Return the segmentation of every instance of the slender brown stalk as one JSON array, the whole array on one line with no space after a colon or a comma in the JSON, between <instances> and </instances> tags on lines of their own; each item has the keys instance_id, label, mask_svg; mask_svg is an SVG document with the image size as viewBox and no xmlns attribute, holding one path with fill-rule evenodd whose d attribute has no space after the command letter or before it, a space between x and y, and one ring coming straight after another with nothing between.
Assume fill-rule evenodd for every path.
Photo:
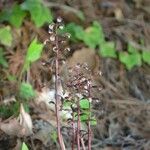
<instances>
[{"instance_id":1,"label":"slender brown stalk","mask_svg":"<svg viewBox=\"0 0 150 150\"><path fill-rule=\"evenodd\" d=\"M74 114L73 112L72 119L72 128L73 132L72 139L72 150L74 150L75 140L75 127L74 118Z\"/></svg>"},{"instance_id":2,"label":"slender brown stalk","mask_svg":"<svg viewBox=\"0 0 150 150\"><path fill-rule=\"evenodd\" d=\"M89 111L88 124L88 150L91 150L91 139L92 141L91 136L91 131L92 133L91 128L90 122L91 118L91 102L89 101ZM91 81L87 81L89 82L88 85L88 90L89 98L90 100L91 94Z\"/></svg>"},{"instance_id":3,"label":"slender brown stalk","mask_svg":"<svg viewBox=\"0 0 150 150\"><path fill-rule=\"evenodd\" d=\"M78 109L77 114L78 118L77 123L77 149L80 150L80 138L81 140L80 133L81 124L80 117L80 106L79 101L78 99L77 104Z\"/></svg>"},{"instance_id":4,"label":"slender brown stalk","mask_svg":"<svg viewBox=\"0 0 150 150\"><path fill-rule=\"evenodd\" d=\"M85 144L83 138L81 138L81 142L82 148L84 150L86 150Z\"/></svg>"},{"instance_id":5,"label":"slender brown stalk","mask_svg":"<svg viewBox=\"0 0 150 150\"><path fill-rule=\"evenodd\" d=\"M65 150L65 146L63 140L62 134L61 134L60 119L59 110L60 108L61 98L59 94L58 95L59 81L60 80L59 73L59 48L57 34L56 37L56 41L55 39L56 47L56 51L55 66L55 97L56 101L55 105L56 117L57 128L58 140L61 150Z\"/></svg>"},{"instance_id":6,"label":"slender brown stalk","mask_svg":"<svg viewBox=\"0 0 150 150\"><path fill-rule=\"evenodd\" d=\"M89 114L88 127L88 150L91 150L91 131L90 120L90 116Z\"/></svg>"}]
</instances>

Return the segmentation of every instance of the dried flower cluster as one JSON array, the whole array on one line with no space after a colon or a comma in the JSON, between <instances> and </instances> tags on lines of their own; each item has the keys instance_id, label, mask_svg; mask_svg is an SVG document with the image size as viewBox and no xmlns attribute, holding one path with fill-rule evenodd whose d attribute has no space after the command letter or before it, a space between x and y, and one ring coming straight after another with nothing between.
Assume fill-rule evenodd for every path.
<instances>
[{"instance_id":1,"label":"dried flower cluster","mask_svg":"<svg viewBox=\"0 0 150 150\"><path fill-rule=\"evenodd\" d=\"M61 17L57 18L56 23L52 23L49 27L49 31L50 37L44 43L50 42L53 46L54 58L53 64L55 68L54 75L55 73L55 103L54 101L56 115L57 129L59 145L61 150L64 150L65 148L61 131L60 112L66 109L63 107L64 103L68 102L72 103L69 106L71 110L71 118L68 119L68 123L71 123L71 128L70 128L72 132L69 132L72 138L72 149L74 149L76 144L78 149L79 150L82 148L85 149L84 135L88 135L88 140L86 137L86 141L88 141L88 150L92 149L91 148L91 130L90 123L92 119L91 118L91 104L92 100L91 89L95 87L92 84L90 71L87 65L88 64L76 64L76 66L72 68L68 68L69 70L69 78L66 84L66 88L70 90L68 90L68 95L64 98L60 92L60 88L62 80L61 78L60 69L60 63L63 59L62 55L63 51L70 51L70 48L67 48L63 49L61 44L65 43L68 38L70 38L70 34L66 33L62 34L60 34L59 30L62 30L64 27ZM87 126L87 130L83 130L82 127L83 115L87 116L84 120ZM84 108L81 107L81 102L82 98L86 100L86 105L88 105ZM84 73L87 72L87 74Z\"/></svg>"}]
</instances>

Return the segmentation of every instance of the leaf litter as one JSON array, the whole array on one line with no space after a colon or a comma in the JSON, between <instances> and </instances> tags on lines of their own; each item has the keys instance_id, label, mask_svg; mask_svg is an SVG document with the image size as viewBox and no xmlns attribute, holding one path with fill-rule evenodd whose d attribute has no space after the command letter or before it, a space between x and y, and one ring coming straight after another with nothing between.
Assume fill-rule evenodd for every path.
<instances>
[{"instance_id":1,"label":"leaf litter","mask_svg":"<svg viewBox=\"0 0 150 150\"><path fill-rule=\"evenodd\" d=\"M99 101L94 101L94 107L93 111L98 119L97 120L97 125L93 131L94 136L92 149L111 150L120 150L141 149L148 150L150 146L150 92L149 94L150 86L150 71L149 66L145 64L141 67L128 71L116 60L108 58L102 58L93 53L91 49L87 50L82 44L80 50L78 45L73 45L67 43L71 50L75 48L75 54L72 51L68 52L70 57L68 58L66 63L71 66L78 62L78 60L83 60L81 56L85 56L86 63L90 63L91 70L102 71L102 76L93 75L96 83L102 86L102 89L100 93L94 93L94 97L98 97ZM56 125L54 110L47 101L47 97L49 98L52 93L54 98L53 88L53 84L50 80L52 76L51 66L47 63L47 65L43 67L42 62L48 60L49 57L52 57L52 53L48 54L49 47L46 46L45 50L43 51L41 59L31 65L30 74L30 81L36 90L37 94L35 101L31 101L29 104L31 111L30 113L25 112L24 108L21 104L20 117L13 116L9 118L4 118L0 120L0 132L2 144L0 144L0 149L7 141L13 141L11 137L25 137L34 133L33 140L34 145L38 149L39 147L56 149L55 143L50 136ZM142 2L139 0L128 2L124 0L115 1L94 0L93 4L96 9L92 10L101 21L104 29L105 35L108 40L114 39L120 44L119 49L125 49L126 45L125 42L129 42L133 46L140 47L139 43L137 39L144 38L146 42L142 48L149 48L150 35L148 34L150 30L149 25L150 18L149 17L149 1L145 0ZM9 73L19 78L25 58L27 47L35 35L39 37L42 42L49 36L44 28L37 29L31 22L25 21L24 26L17 30L18 31L13 30L13 43L12 47L6 47L5 54L9 64ZM9 84L5 84L7 80L6 75L6 70L0 69L0 106L5 103L6 105L10 105L15 102L12 98L13 94L17 97L18 85L13 89L14 82L11 81ZM73 21L78 22L79 21L76 16L65 13L61 9L55 12L57 14L62 14L62 18L66 18L67 21ZM66 134L64 128L64 139L68 140L69 138ZM15 146L12 142L8 150L11 146L17 147L17 141ZM92 54L88 53L88 57L86 57L88 50L91 50ZM92 20L93 15L89 15L89 20ZM32 147L29 139L27 138L28 144ZM89 23L85 21L85 26ZM64 78L66 77L64 72L63 71ZM77 9L80 5L76 5ZM83 12L85 11L83 7Z\"/></svg>"}]
</instances>

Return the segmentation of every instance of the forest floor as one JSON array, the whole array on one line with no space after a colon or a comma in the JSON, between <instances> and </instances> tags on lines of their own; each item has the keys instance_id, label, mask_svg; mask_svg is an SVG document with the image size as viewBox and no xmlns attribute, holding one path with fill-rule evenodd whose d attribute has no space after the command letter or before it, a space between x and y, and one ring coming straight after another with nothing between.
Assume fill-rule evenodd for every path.
<instances>
[{"instance_id":1,"label":"forest floor","mask_svg":"<svg viewBox=\"0 0 150 150\"><path fill-rule=\"evenodd\" d=\"M92 127L93 134L92 137L92 150L150 150L150 66L144 63L140 66L137 66L128 71L125 66L116 59L102 57L97 54L80 42L77 43L67 42L67 47L70 47L71 51L67 53L66 62L71 66L78 62L80 63L84 61L91 67L90 69L101 73L101 76L97 76L93 73L93 79L96 84L101 87L101 91L93 93L97 100L93 104L93 112L97 121L97 125ZM14 112L11 107L16 107L13 102L17 99L18 93L18 86L16 82L7 80L8 73L10 73L18 78L23 64L24 57L27 47L35 35L43 42L50 37L47 31L48 27L39 28L37 29L32 22L26 20L23 25L19 30L13 29L14 38L12 47L7 49L6 56L9 63L9 68L6 70L0 68L0 120L0 150L18 150L23 140L28 145L29 149L38 150L57 149L58 144L55 138L55 129L56 123L53 108L48 106L47 102L50 98L54 85L52 78L53 73L50 69L49 65L43 66L43 62L48 60L53 56L50 50L53 47L50 45L46 45L43 52L42 56L39 60L32 64L29 74L28 79L36 91L38 96L30 102L28 108L33 124L34 135L26 138L19 136L20 132L15 113L13 115L3 114L2 106L7 105L8 109L5 113ZM77 16L73 13L66 11L60 7L52 8L55 17L61 16L66 24L70 22L74 22L85 27L89 26L92 21L96 20L101 23L107 40L111 40L115 41L118 50L126 51L127 44L125 43L129 42L137 47L140 47L138 39L143 38L145 42L144 46L150 48L150 4L149 0L94 0L91 6L89 1L83 0L83 2L72 0L74 1L58 0L58 3L63 6L66 4L70 7L77 9L81 9L85 15L87 19L83 21L79 20ZM63 128L62 131L67 150L71 149L70 147L70 137L67 133L68 129ZM65 78L66 73L62 72L62 78ZM62 122L63 126L67 126L67 122ZM88 4L84 9L84 3ZM25 49L22 51L19 49Z\"/></svg>"}]
</instances>

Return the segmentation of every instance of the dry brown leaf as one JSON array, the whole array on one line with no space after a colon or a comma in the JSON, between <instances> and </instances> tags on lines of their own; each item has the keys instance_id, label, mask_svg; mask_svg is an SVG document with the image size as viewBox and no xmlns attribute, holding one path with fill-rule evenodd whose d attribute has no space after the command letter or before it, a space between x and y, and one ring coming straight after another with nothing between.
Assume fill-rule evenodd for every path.
<instances>
[{"instance_id":1,"label":"dry brown leaf","mask_svg":"<svg viewBox=\"0 0 150 150\"><path fill-rule=\"evenodd\" d=\"M33 138L36 139L40 140L44 145L46 145L50 142L52 141L53 142L51 138L51 135L54 131L54 127L49 124L50 125L44 126L43 124L43 128L39 129L35 134Z\"/></svg>"},{"instance_id":2,"label":"dry brown leaf","mask_svg":"<svg viewBox=\"0 0 150 150\"><path fill-rule=\"evenodd\" d=\"M2 122L0 124L0 129L7 134L12 136L16 136L21 137L28 136L32 134L32 121L30 115L27 113L25 111L22 104L21 105L20 110L20 114L19 118L20 120L20 124L19 121L15 118L11 119L7 122L6 123Z\"/></svg>"},{"instance_id":3,"label":"dry brown leaf","mask_svg":"<svg viewBox=\"0 0 150 150\"><path fill-rule=\"evenodd\" d=\"M14 119L12 119L7 123L1 123L0 125L0 129L7 134L13 136L18 136L19 133L22 129L22 127L19 123L15 117Z\"/></svg>"},{"instance_id":4,"label":"dry brown leaf","mask_svg":"<svg viewBox=\"0 0 150 150\"><path fill-rule=\"evenodd\" d=\"M122 20L124 18L122 10L120 8L116 8L114 11L115 17L117 20Z\"/></svg>"},{"instance_id":5,"label":"dry brown leaf","mask_svg":"<svg viewBox=\"0 0 150 150\"><path fill-rule=\"evenodd\" d=\"M9 70L11 74L12 72L12 75L18 76L22 68L24 61L24 55L22 51L21 49L20 51L19 47L16 51L17 52L15 52L11 55L7 57L9 60Z\"/></svg>"},{"instance_id":6,"label":"dry brown leaf","mask_svg":"<svg viewBox=\"0 0 150 150\"><path fill-rule=\"evenodd\" d=\"M22 134L27 136L32 134L34 132L32 130L33 126L31 116L26 112L25 111L23 105L24 104L21 104L20 109L20 116L19 114L20 125L24 128L22 130Z\"/></svg>"},{"instance_id":7,"label":"dry brown leaf","mask_svg":"<svg viewBox=\"0 0 150 150\"><path fill-rule=\"evenodd\" d=\"M20 139L17 139L17 143L15 147L14 146L13 150L20 150L22 146L22 143Z\"/></svg>"},{"instance_id":8,"label":"dry brown leaf","mask_svg":"<svg viewBox=\"0 0 150 150\"><path fill-rule=\"evenodd\" d=\"M99 60L100 61L98 56L96 54L94 50L95 49L83 48L81 50L77 50L73 53L72 57L70 57L62 67L61 69L62 73L61 73L62 75L62 79L63 77L64 81L68 79L67 78L69 75L68 68L73 68L78 64L87 64L87 66L89 69L90 71L91 69L90 73L92 72L93 74L98 72L99 70L100 64ZM88 73L87 72L87 70L83 70L82 69L83 73L88 74L89 74L89 70Z\"/></svg>"},{"instance_id":9,"label":"dry brown leaf","mask_svg":"<svg viewBox=\"0 0 150 150\"><path fill-rule=\"evenodd\" d=\"M82 64L87 63L88 66L90 70L94 71L99 65L99 61L96 54L95 53L94 49L84 48L80 49L82 50L78 50L74 52L73 56L69 59L67 60L66 64L70 67L76 67L74 66L78 63Z\"/></svg>"}]
</instances>

